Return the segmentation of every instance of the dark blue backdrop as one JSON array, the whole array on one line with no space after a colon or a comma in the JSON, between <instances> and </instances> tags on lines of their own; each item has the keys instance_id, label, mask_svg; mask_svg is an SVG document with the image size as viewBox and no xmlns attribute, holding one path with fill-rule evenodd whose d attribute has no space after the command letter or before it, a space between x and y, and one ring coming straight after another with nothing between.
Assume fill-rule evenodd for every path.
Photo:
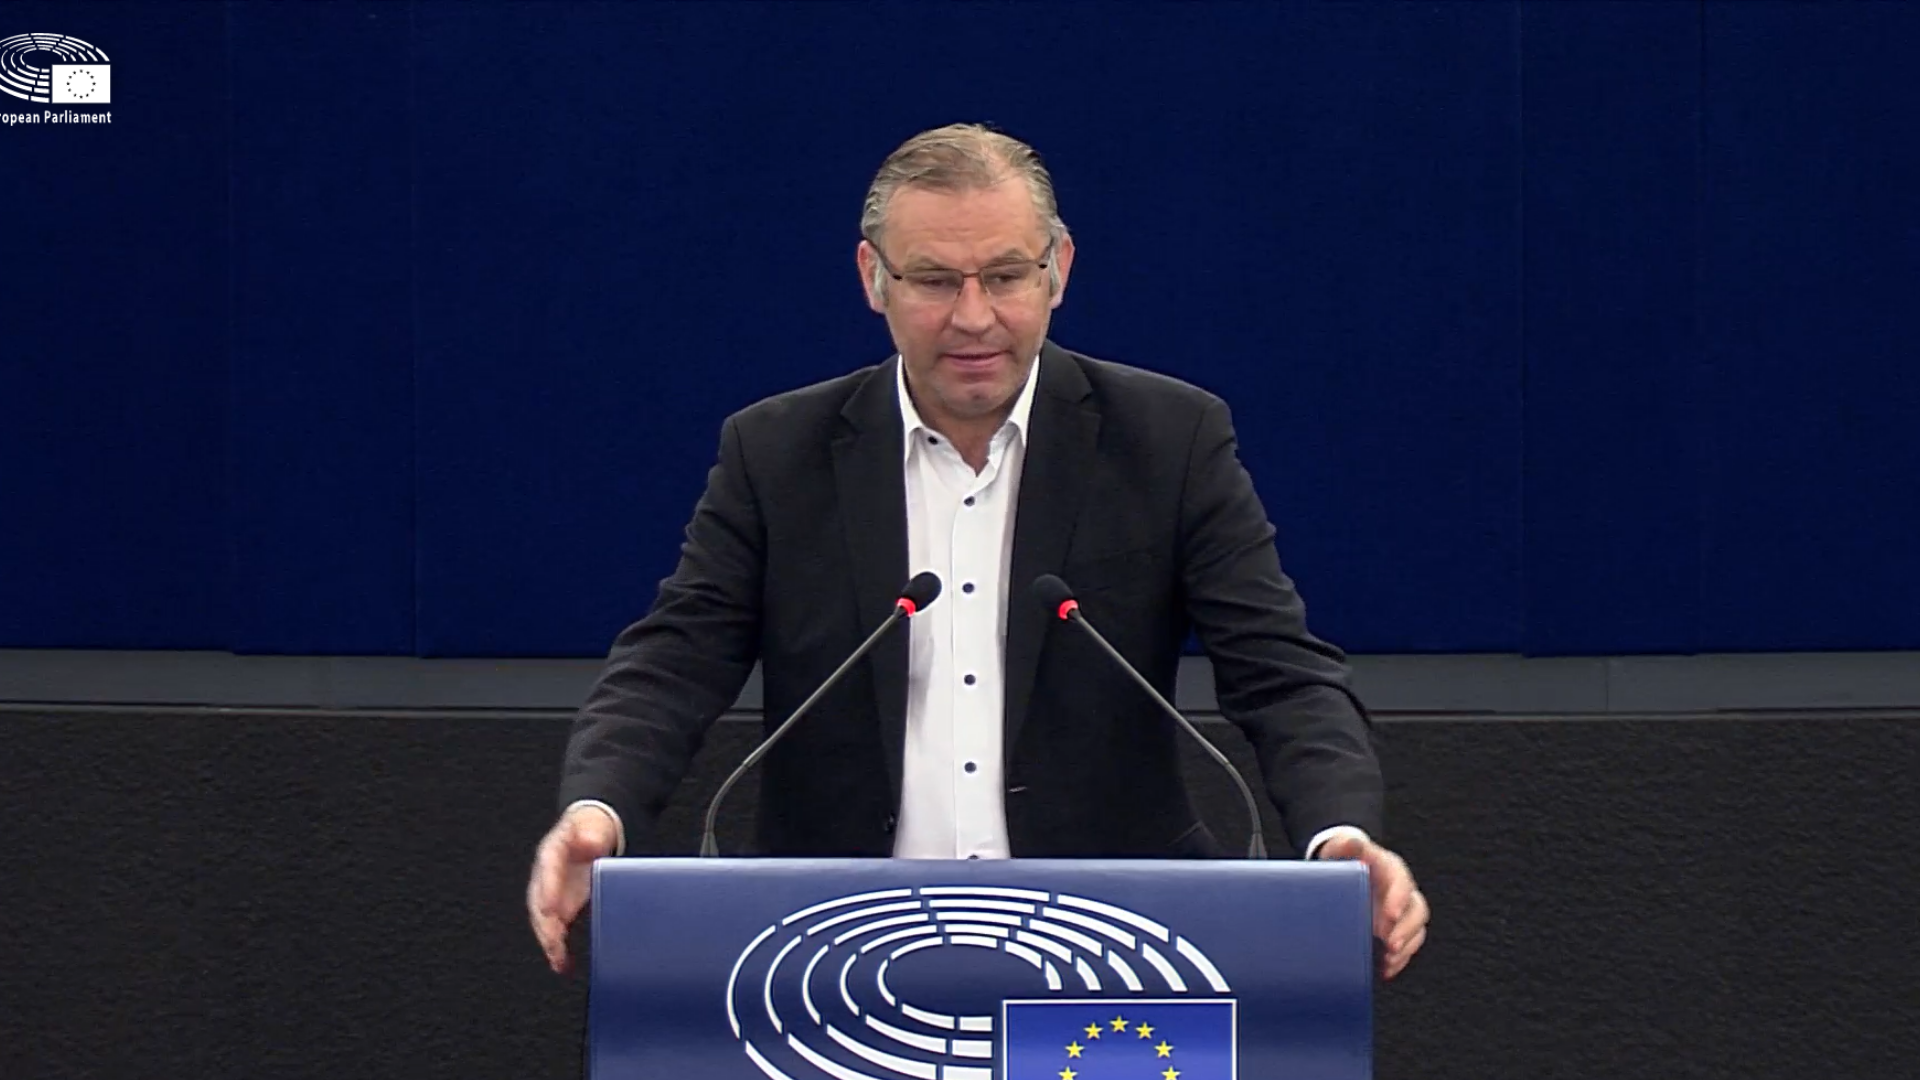
<instances>
[{"instance_id":1,"label":"dark blue backdrop","mask_svg":"<svg viewBox=\"0 0 1920 1080\"><path fill-rule=\"evenodd\" d=\"M652 600L730 409L886 355L885 327L862 306L851 262L859 197L884 152L915 130L957 119L988 119L1035 143L1049 159L1082 254L1054 336L1067 346L1177 374L1225 394L1317 628L1354 651L1612 652L1920 647L1920 577L1911 560L1920 494L1920 380L1911 369L1920 314L1920 97L1912 78L1920 5L1731 3L955 4L7 4L0 34L57 29L100 46L116 66L112 127L0 128L0 256L0 645L442 655L594 655Z\"/></svg>"}]
</instances>

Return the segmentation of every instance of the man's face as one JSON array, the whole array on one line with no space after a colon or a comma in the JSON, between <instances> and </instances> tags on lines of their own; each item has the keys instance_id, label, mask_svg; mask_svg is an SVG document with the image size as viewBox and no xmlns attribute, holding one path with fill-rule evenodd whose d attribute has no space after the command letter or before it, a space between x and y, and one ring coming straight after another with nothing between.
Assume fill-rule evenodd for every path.
<instances>
[{"instance_id":1,"label":"man's face","mask_svg":"<svg viewBox=\"0 0 1920 1080\"><path fill-rule=\"evenodd\" d=\"M893 196L878 252L863 241L857 258L871 308L885 316L918 409L930 424L984 419L1009 408L1022 387L1048 329L1051 311L1061 302L1073 252L1070 237L1049 254L1047 232L1024 182L1016 177L986 189L957 193L905 187ZM888 280L884 297L875 297L870 288L874 269L883 262L908 280ZM1031 265L1048 255L1060 274L1061 288L1049 289L1048 272ZM983 272L951 289L952 277L939 271Z\"/></svg>"}]
</instances>

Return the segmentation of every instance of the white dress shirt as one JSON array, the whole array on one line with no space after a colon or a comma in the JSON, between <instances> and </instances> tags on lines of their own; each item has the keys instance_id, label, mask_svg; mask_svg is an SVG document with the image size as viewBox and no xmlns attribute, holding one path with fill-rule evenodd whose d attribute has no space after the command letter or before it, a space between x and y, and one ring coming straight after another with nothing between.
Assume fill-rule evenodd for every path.
<instances>
[{"instance_id":1,"label":"white dress shirt","mask_svg":"<svg viewBox=\"0 0 1920 1080\"><path fill-rule=\"evenodd\" d=\"M947 438L925 426L907 390L903 363L895 362L897 392L902 422L910 575L931 570L943 579L943 597L909 622L911 633L901 801L893 854L910 858L1004 858L1010 855L1003 800L1004 661L1008 588L1016 506L1039 364L1037 358L1007 420L991 438L984 467L977 474Z\"/></svg>"},{"instance_id":2,"label":"white dress shirt","mask_svg":"<svg viewBox=\"0 0 1920 1080\"><path fill-rule=\"evenodd\" d=\"M931 570L944 582L941 599L911 619L902 788L893 855L897 857L942 859L1007 858L1010 854L1003 799L1004 662L1011 553L1030 414L1041 367L1037 358L1005 424L991 437L985 466L976 474L946 437L925 426L907 390L903 366L895 357L896 389L902 418L909 575ZM1342 824L1315 834L1305 853L1311 859L1326 840L1341 833L1367 838L1359 828ZM568 807L592 806L607 813L616 825L617 854L625 852L624 827L611 805L585 799Z\"/></svg>"}]
</instances>

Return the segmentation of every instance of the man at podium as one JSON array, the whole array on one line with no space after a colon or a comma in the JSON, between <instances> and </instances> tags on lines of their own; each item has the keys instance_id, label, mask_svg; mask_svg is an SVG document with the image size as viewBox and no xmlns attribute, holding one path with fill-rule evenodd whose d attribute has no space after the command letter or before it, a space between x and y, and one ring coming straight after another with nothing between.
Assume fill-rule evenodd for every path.
<instances>
[{"instance_id":1,"label":"man at podium","mask_svg":"<svg viewBox=\"0 0 1920 1080\"><path fill-rule=\"evenodd\" d=\"M1084 617L1165 698L1190 628L1213 660L1220 711L1248 736L1294 851L1302 857L1364 859L1371 872L1375 933L1391 978L1424 943L1429 909L1403 860L1381 845L1383 786L1371 718L1350 689L1344 654L1308 631L1301 599L1277 558L1273 528L1238 456L1228 405L1206 391L1162 375L1077 354L1048 340L1050 314L1063 300L1076 254L1045 166L1028 145L979 125L956 125L917 134L885 159L866 196L855 260L868 306L886 320L897 354L848 375L766 399L728 418L677 564L648 613L620 634L572 729L560 787L560 818L539 846L528 889L529 919L553 969L567 969L566 929L587 902L592 860L624 852L627 831L648 826L683 776L702 739L760 663L769 731L815 693L888 617L910 576L930 571L941 581L938 599L883 635L765 754L757 825L769 855L981 859L1017 857L1214 858L1226 854L1190 806L1179 768L1180 726L1084 628L1063 624L1067 607L1032 596L1035 580L1055 575Z\"/></svg>"}]
</instances>

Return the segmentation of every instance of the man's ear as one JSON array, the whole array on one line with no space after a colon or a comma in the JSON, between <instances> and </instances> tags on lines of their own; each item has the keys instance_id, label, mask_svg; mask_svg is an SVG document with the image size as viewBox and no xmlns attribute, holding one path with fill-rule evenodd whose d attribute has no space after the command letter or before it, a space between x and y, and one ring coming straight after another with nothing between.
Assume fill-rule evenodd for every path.
<instances>
[{"instance_id":1,"label":"man's ear","mask_svg":"<svg viewBox=\"0 0 1920 1080\"><path fill-rule=\"evenodd\" d=\"M866 298L869 308L876 313L884 314L885 308L884 299L875 287L879 269L879 260L871 245L864 239L858 243L856 250L856 263L861 281L862 291Z\"/></svg>"},{"instance_id":2,"label":"man's ear","mask_svg":"<svg viewBox=\"0 0 1920 1080\"><path fill-rule=\"evenodd\" d=\"M1062 304L1075 255L1073 238L1069 235L1062 239L1057 248L1054 259L1054 266L1058 272L1059 283L1050 300L1050 309L1056 309Z\"/></svg>"}]
</instances>

